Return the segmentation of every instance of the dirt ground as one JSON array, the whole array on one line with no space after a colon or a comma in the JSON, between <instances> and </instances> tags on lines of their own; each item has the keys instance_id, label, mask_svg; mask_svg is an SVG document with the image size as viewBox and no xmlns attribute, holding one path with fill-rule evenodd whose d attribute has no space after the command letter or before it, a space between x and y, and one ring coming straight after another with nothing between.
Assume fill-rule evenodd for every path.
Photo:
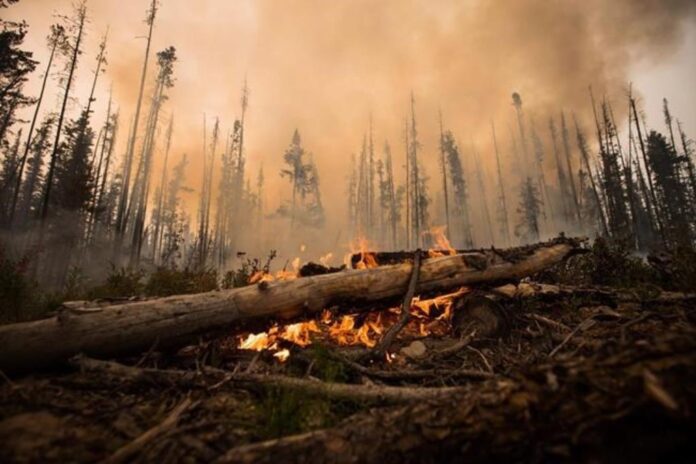
<instances>
[{"instance_id":1,"label":"dirt ground","mask_svg":"<svg viewBox=\"0 0 696 464\"><path fill-rule=\"evenodd\" d=\"M604 288L558 294L502 299L492 322L474 312L472 325L423 338L406 332L393 348L407 354L395 363L368 363L363 356L365 349L339 347L326 340L316 340L308 347L289 346L290 359L282 364L270 354L237 350L234 339L217 339L173 353L150 352L139 358L117 360L123 364L149 370L187 372L180 380L168 380L167 375L131 376L60 366L52 372L0 379L0 462L210 462L484 462L693 462L696 457L696 297L663 293L646 298ZM237 374L273 375L366 387L462 387L450 396L407 403L337 397L280 384L239 381Z\"/></svg>"}]
</instances>

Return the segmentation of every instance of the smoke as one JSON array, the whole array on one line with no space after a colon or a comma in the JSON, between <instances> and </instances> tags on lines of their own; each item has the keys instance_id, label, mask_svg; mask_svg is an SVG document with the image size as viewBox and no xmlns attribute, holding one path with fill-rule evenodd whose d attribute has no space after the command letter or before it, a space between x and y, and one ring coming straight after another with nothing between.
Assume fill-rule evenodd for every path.
<instances>
[{"instance_id":1,"label":"smoke","mask_svg":"<svg viewBox=\"0 0 696 464\"><path fill-rule=\"evenodd\" d=\"M394 152L396 174L403 179L403 118L408 114L410 93L416 97L416 114L425 163L435 189L439 129L437 113L441 108L445 124L465 147L470 139L477 144L485 169L491 169L490 121L494 119L500 128L503 165L511 166L507 126L514 116L510 96L514 90L522 95L526 112L544 120L562 109L576 112L581 119L590 114L587 87L591 84L597 94L623 99L631 65L639 60L661 61L681 44L687 22L693 24L696 8L693 0L409 0L358 0L327 2L322 0L260 1L164 0L155 33L155 51L174 44L180 56L175 68L176 84L166 108L176 119L174 149L176 158L186 151L192 161L187 183L197 191L203 176L200 161L203 115L220 118L222 127L230 127L239 112L240 90L246 76L251 89L246 142L252 177L263 164L269 184L267 204L274 208L290 189L278 175L283 151L297 127L318 164L331 232L340 229L345 219L345 187L351 152L357 152L372 115L377 148L388 138ZM92 57L101 30L111 24L110 65L102 82L100 106L105 104L109 81L113 81L115 96L121 108L122 128L134 110L144 47L144 15L148 1L91 0L89 6L92 19L90 45L82 62L79 96L86 94ZM43 36L51 20L43 2L23 1L8 11L10 16L26 19L32 27L29 43L43 56ZM69 0L51 2L53 9L67 11ZM193 212L198 201L193 194L187 201ZM122 129L120 149L124 150L127 131Z\"/></svg>"}]
</instances>

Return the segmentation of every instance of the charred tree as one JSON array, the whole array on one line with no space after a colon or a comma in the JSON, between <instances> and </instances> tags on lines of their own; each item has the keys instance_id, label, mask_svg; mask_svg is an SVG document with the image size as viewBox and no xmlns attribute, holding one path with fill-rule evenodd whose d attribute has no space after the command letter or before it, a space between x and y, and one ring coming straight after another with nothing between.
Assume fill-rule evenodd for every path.
<instances>
[{"instance_id":1,"label":"charred tree","mask_svg":"<svg viewBox=\"0 0 696 464\"><path fill-rule=\"evenodd\" d=\"M150 6L147 12L146 19L148 30L144 59L141 73L139 90L135 113L131 130L131 135L128 140L128 148L126 154L121 185L116 221L116 238L114 242L114 256L120 259L121 246L125 235L128 222L127 208L132 201L130 197L132 166L135 155L135 145L138 134L139 125L146 80L155 21L159 6L158 0L151 0Z\"/></svg>"},{"instance_id":2,"label":"charred tree","mask_svg":"<svg viewBox=\"0 0 696 464\"><path fill-rule=\"evenodd\" d=\"M443 138L443 148L446 158L445 158L451 178L453 206L453 230L449 232L451 239L458 245L468 248L473 248L473 242L470 218L470 214L468 190L461 157L459 149L453 135L450 131L445 131Z\"/></svg>"},{"instance_id":3,"label":"charred tree","mask_svg":"<svg viewBox=\"0 0 696 464\"><path fill-rule=\"evenodd\" d=\"M76 9L74 13L74 17L68 19L68 26L66 29L72 32L72 39L66 38L66 41L62 41L61 52L70 56L67 72L66 82L60 111L58 116L54 142L47 173L40 215L41 225L41 236L43 234L48 216L54 180L56 165L59 155L60 142L66 111L74 76L77 66L79 57L82 52L83 39L87 17L87 10L85 0L76 5Z\"/></svg>"},{"instance_id":4,"label":"charred tree","mask_svg":"<svg viewBox=\"0 0 696 464\"><path fill-rule=\"evenodd\" d=\"M495 128L495 124L491 122L493 142L496 161L496 169L499 192L498 197L498 209L497 214L500 225L500 232L507 245L511 245L511 240L509 222L509 218L505 188L503 180L499 149L497 139Z\"/></svg>"}]
</instances>

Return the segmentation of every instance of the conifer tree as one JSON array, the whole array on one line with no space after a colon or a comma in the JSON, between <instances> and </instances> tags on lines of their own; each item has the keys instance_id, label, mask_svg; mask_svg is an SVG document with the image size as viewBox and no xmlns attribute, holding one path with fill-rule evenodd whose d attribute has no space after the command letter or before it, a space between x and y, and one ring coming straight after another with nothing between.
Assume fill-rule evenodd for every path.
<instances>
[{"instance_id":1,"label":"conifer tree","mask_svg":"<svg viewBox=\"0 0 696 464\"><path fill-rule=\"evenodd\" d=\"M473 247L472 233L470 219L469 199L466 181L460 152L453 135L450 131L446 131L443 136L443 149L446 156L446 160L451 179L453 203L453 219L454 229L450 234L454 243L469 248Z\"/></svg>"},{"instance_id":2,"label":"conifer tree","mask_svg":"<svg viewBox=\"0 0 696 464\"><path fill-rule=\"evenodd\" d=\"M69 57L64 94L60 111L58 115L57 124L55 132L55 139L46 178L40 216L41 222L41 234L43 232L48 215L51 202L51 195L60 148L61 138L64 120L76 69L77 69L78 59L82 52L85 28L87 20L86 0L83 0L75 6L74 18L66 18L67 24L66 30L72 33L72 37L61 42L61 52ZM87 114L79 119L79 130L85 130L88 123ZM84 145L88 138L84 134L76 142ZM72 134L74 139L76 134Z\"/></svg>"},{"instance_id":3,"label":"conifer tree","mask_svg":"<svg viewBox=\"0 0 696 464\"><path fill-rule=\"evenodd\" d=\"M55 114L49 114L43 121L36 132L36 135L30 147L29 156L26 162L26 173L22 184L17 206L17 217L18 221L24 223L30 218L36 216L40 204L42 183L44 178L43 175L44 157L50 147L50 139L55 120Z\"/></svg>"}]
</instances>

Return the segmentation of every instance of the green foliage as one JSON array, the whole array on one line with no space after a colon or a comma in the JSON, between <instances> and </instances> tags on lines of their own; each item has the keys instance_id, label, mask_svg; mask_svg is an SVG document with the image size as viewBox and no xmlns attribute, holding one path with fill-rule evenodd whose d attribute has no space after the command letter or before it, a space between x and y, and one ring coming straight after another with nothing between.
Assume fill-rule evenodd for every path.
<instances>
[{"instance_id":1,"label":"green foliage","mask_svg":"<svg viewBox=\"0 0 696 464\"><path fill-rule=\"evenodd\" d=\"M56 164L55 185L55 191L52 201L62 208L69 211L76 211L85 208L90 201L94 183L92 176L90 159L94 141L94 131L90 126L89 115L85 109L79 118L66 125L64 138L59 148L60 155Z\"/></svg>"},{"instance_id":2,"label":"green foliage","mask_svg":"<svg viewBox=\"0 0 696 464\"><path fill-rule=\"evenodd\" d=\"M344 418L356 412L358 408L356 404L339 401L331 401L322 397L311 396L300 390L292 390L273 388L268 390L263 399L259 402L258 411L262 421L257 432L261 438L270 439L332 426Z\"/></svg>"},{"instance_id":3,"label":"green foliage","mask_svg":"<svg viewBox=\"0 0 696 464\"><path fill-rule=\"evenodd\" d=\"M260 259L256 258L251 259L247 258L241 260L240 266L237 270L229 271L224 275L221 285L222 289L227 289L243 287L249 285L249 281L252 276L259 272L266 274L270 273L271 264L277 255L276 250L271 250L265 262L263 264Z\"/></svg>"},{"instance_id":4,"label":"green foliage","mask_svg":"<svg viewBox=\"0 0 696 464\"><path fill-rule=\"evenodd\" d=\"M144 288L146 294L150 296L168 296L180 294L189 294L206 292L218 289L218 275L217 270L211 268L200 270L193 270L189 268L180 269L173 267L160 267L153 272L149 277Z\"/></svg>"},{"instance_id":5,"label":"green foliage","mask_svg":"<svg viewBox=\"0 0 696 464\"><path fill-rule=\"evenodd\" d=\"M57 308L56 298L39 290L38 284L29 274L33 256L28 253L18 259L14 259L7 254L4 248L0 244L0 323L18 322L35 319L43 316L49 311Z\"/></svg>"},{"instance_id":6,"label":"green foliage","mask_svg":"<svg viewBox=\"0 0 696 464\"><path fill-rule=\"evenodd\" d=\"M0 247L0 321L16 320L34 304L34 290L35 286L31 280L26 275L28 264L26 257L16 261L6 256Z\"/></svg>"},{"instance_id":7,"label":"green foliage","mask_svg":"<svg viewBox=\"0 0 696 464\"><path fill-rule=\"evenodd\" d=\"M601 285L622 288L634 288L657 285L659 281L657 273L641 258L632 254L630 245L619 241L609 241L603 238L597 238L594 243L589 253L574 257L551 270L545 275L556 282L574 285Z\"/></svg>"},{"instance_id":8,"label":"green foliage","mask_svg":"<svg viewBox=\"0 0 696 464\"><path fill-rule=\"evenodd\" d=\"M88 291L88 299L113 298L119 298L139 295L143 293L145 287L142 281L145 275L143 269L135 269L123 267L118 270L112 263L111 270L104 283Z\"/></svg>"},{"instance_id":9,"label":"green foliage","mask_svg":"<svg viewBox=\"0 0 696 464\"><path fill-rule=\"evenodd\" d=\"M343 383L349 380L344 364L336 360L331 357L328 349L324 346L320 344L312 344L309 349L309 353L314 361L313 370L313 375L327 382L336 382Z\"/></svg>"},{"instance_id":10,"label":"green foliage","mask_svg":"<svg viewBox=\"0 0 696 464\"><path fill-rule=\"evenodd\" d=\"M311 408L308 406L312 403L307 402L298 392L279 389L270 389L268 393L260 403L259 407L261 414L265 421L258 433L265 438L277 438L283 436L300 433L304 430L304 423L310 415Z\"/></svg>"},{"instance_id":11,"label":"green foliage","mask_svg":"<svg viewBox=\"0 0 696 464\"><path fill-rule=\"evenodd\" d=\"M649 260L657 270L660 280L661 286L666 289L690 292L696 291L696 250L691 247L684 246L678 248L672 253L661 253L649 256Z\"/></svg>"},{"instance_id":12,"label":"green foliage","mask_svg":"<svg viewBox=\"0 0 696 464\"><path fill-rule=\"evenodd\" d=\"M69 268L66 276L62 294L63 301L73 301L82 299L86 297L87 277L81 268L74 266Z\"/></svg>"}]
</instances>

